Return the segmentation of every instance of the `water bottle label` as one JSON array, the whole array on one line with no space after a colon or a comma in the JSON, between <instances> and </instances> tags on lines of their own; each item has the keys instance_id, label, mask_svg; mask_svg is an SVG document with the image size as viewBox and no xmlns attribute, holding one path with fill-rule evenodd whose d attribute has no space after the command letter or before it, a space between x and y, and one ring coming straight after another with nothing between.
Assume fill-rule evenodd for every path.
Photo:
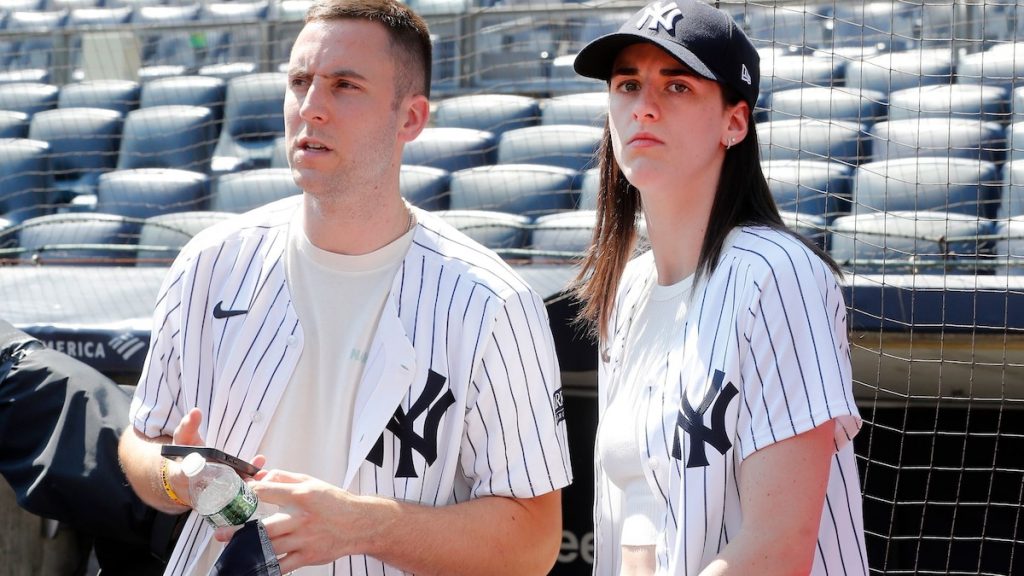
<instances>
[{"instance_id":1,"label":"water bottle label","mask_svg":"<svg viewBox=\"0 0 1024 576\"><path fill-rule=\"evenodd\" d=\"M252 516L256 509L258 504L258 499L247 484L241 483L239 491L230 502L217 512L206 516L206 519L215 527L221 527L239 525L243 524Z\"/></svg>"}]
</instances>

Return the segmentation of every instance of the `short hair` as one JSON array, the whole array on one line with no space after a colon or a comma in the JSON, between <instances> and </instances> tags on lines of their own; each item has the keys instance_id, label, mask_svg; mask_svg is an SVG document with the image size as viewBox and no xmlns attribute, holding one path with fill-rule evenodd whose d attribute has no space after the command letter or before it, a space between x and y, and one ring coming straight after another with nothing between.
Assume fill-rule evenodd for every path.
<instances>
[{"instance_id":1,"label":"short hair","mask_svg":"<svg viewBox=\"0 0 1024 576\"><path fill-rule=\"evenodd\" d=\"M432 48L428 26L421 17L405 5L395 0L315 0L305 14L305 23L341 20L365 20L382 24L388 31L396 65L396 99L411 93L421 93L429 99L432 56Z\"/></svg>"}]
</instances>

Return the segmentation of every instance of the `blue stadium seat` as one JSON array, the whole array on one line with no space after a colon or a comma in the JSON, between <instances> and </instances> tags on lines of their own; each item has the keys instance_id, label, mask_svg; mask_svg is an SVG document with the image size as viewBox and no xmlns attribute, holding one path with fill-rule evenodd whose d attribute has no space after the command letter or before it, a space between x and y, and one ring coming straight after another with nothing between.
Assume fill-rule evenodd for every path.
<instances>
[{"instance_id":1,"label":"blue stadium seat","mask_svg":"<svg viewBox=\"0 0 1024 576\"><path fill-rule=\"evenodd\" d=\"M289 167L286 137L280 136L275 138L271 155L270 168L289 168Z\"/></svg>"},{"instance_id":2,"label":"blue stadium seat","mask_svg":"<svg viewBox=\"0 0 1024 576\"><path fill-rule=\"evenodd\" d=\"M12 78L2 78L13 75L17 79L50 82L49 70L54 63L53 56L55 49L54 34L64 26L68 16L68 10L56 10L54 11L18 11L8 14L5 24L5 31L26 33L15 42L11 57L7 63L8 72L0 74L0 81L8 81Z\"/></svg>"},{"instance_id":3,"label":"blue stadium seat","mask_svg":"<svg viewBox=\"0 0 1024 576\"><path fill-rule=\"evenodd\" d=\"M442 127L465 128L488 131L497 136L506 131L514 129L538 124L540 119L540 107L538 101L534 98L526 96L509 94L474 94L443 99L438 102L434 116L434 126Z\"/></svg>"},{"instance_id":4,"label":"blue stadium seat","mask_svg":"<svg viewBox=\"0 0 1024 576\"><path fill-rule=\"evenodd\" d=\"M151 80L142 86L139 107L144 108L157 106L176 105L205 106L211 110L214 122L220 123L223 118L224 103L226 94L226 83L223 79L194 75L185 75Z\"/></svg>"},{"instance_id":5,"label":"blue stadium seat","mask_svg":"<svg viewBox=\"0 0 1024 576\"><path fill-rule=\"evenodd\" d=\"M567 168L532 164L500 164L460 170L451 174L450 189L450 208L454 210L480 210L504 212L535 217L552 212L573 210L577 203L578 193L575 188L578 172Z\"/></svg>"},{"instance_id":6,"label":"blue stadium seat","mask_svg":"<svg viewBox=\"0 0 1024 576\"><path fill-rule=\"evenodd\" d=\"M0 110L0 138L26 138L28 134L29 122L29 115L23 112Z\"/></svg>"},{"instance_id":7,"label":"blue stadium seat","mask_svg":"<svg viewBox=\"0 0 1024 576\"><path fill-rule=\"evenodd\" d=\"M853 122L867 126L886 119L887 109L887 96L881 92L840 87L805 87L775 92L771 94L769 120L775 121L804 118Z\"/></svg>"},{"instance_id":8,"label":"blue stadium seat","mask_svg":"<svg viewBox=\"0 0 1024 576\"><path fill-rule=\"evenodd\" d=\"M597 201L600 184L600 179L599 168L594 167L584 171L581 176L580 191L580 195L578 205L578 209L583 210L596 210L597 206Z\"/></svg>"},{"instance_id":9,"label":"blue stadium seat","mask_svg":"<svg viewBox=\"0 0 1024 576\"><path fill-rule=\"evenodd\" d=\"M603 134L603 130L592 126L568 125L543 125L512 130L502 135L498 144L498 164L541 164L568 168L580 172L596 164L595 156Z\"/></svg>"},{"instance_id":10,"label":"blue stadium seat","mask_svg":"<svg viewBox=\"0 0 1024 576\"><path fill-rule=\"evenodd\" d=\"M69 202L77 196L95 194L97 183L101 175L114 169L117 162L124 119L118 111L96 108L59 108L38 113L32 118L28 137L49 143L49 158L48 185L56 202Z\"/></svg>"},{"instance_id":11,"label":"blue stadium seat","mask_svg":"<svg viewBox=\"0 0 1024 576\"><path fill-rule=\"evenodd\" d=\"M1006 134L1002 126L996 123L964 119L933 117L889 121L876 124L869 130L872 140L872 159L876 161L912 157L937 156L955 158L966 158L991 162L1002 162L1006 157Z\"/></svg>"},{"instance_id":12,"label":"blue stadium seat","mask_svg":"<svg viewBox=\"0 0 1024 576\"><path fill-rule=\"evenodd\" d=\"M201 231L235 215L230 213L207 211L194 211L163 214L146 218L142 224L138 242L137 260L136 265L140 267L153 266L166 266L172 261L183 246Z\"/></svg>"},{"instance_id":13,"label":"blue stadium seat","mask_svg":"<svg viewBox=\"0 0 1024 576\"><path fill-rule=\"evenodd\" d=\"M117 168L122 170L136 168L177 168L207 173L210 169L211 153L215 139L215 127L210 110L204 107L173 105L138 109L129 113L125 122Z\"/></svg>"},{"instance_id":14,"label":"blue stadium seat","mask_svg":"<svg viewBox=\"0 0 1024 576\"><path fill-rule=\"evenodd\" d=\"M806 87L826 87L841 84L847 60L840 58L827 58L808 55L774 54L770 53L762 56L760 89L762 93L772 93L784 90Z\"/></svg>"},{"instance_id":15,"label":"blue stadium seat","mask_svg":"<svg viewBox=\"0 0 1024 576\"><path fill-rule=\"evenodd\" d=\"M1011 115L1008 121L1012 123L1019 121L1024 120L1024 86L1013 88L1010 98L1011 99L1010 108Z\"/></svg>"},{"instance_id":16,"label":"blue stadium seat","mask_svg":"<svg viewBox=\"0 0 1024 576\"><path fill-rule=\"evenodd\" d=\"M101 0L47 0L48 7L53 10L67 10L71 11L96 9Z\"/></svg>"},{"instance_id":17,"label":"blue stadium seat","mask_svg":"<svg viewBox=\"0 0 1024 576\"><path fill-rule=\"evenodd\" d=\"M41 83L10 83L8 84L0 84L0 110L19 111L31 116L37 112L57 108L59 88L53 85Z\"/></svg>"},{"instance_id":18,"label":"blue stadium seat","mask_svg":"<svg viewBox=\"0 0 1024 576\"><path fill-rule=\"evenodd\" d=\"M1009 119L1009 99L1005 89L997 86L984 86L977 84L953 84L949 85L933 85L897 90L890 95L889 110L889 120L898 120L928 117L952 118L1007 123Z\"/></svg>"},{"instance_id":19,"label":"blue stadium seat","mask_svg":"<svg viewBox=\"0 0 1024 576\"><path fill-rule=\"evenodd\" d=\"M567 95L601 90L607 88L606 82L594 79L582 77L576 74L573 66L576 54L572 53L555 57L551 62L550 74L547 92L553 95Z\"/></svg>"},{"instance_id":20,"label":"blue stadium seat","mask_svg":"<svg viewBox=\"0 0 1024 576\"><path fill-rule=\"evenodd\" d=\"M608 108L608 91L594 92L567 94L550 98L542 103L541 118L541 125L555 125L576 124L601 128L605 127Z\"/></svg>"},{"instance_id":21,"label":"blue stadium seat","mask_svg":"<svg viewBox=\"0 0 1024 576\"><path fill-rule=\"evenodd\" d=\"M230 162L236 165L235 169L258 168L269 167L274 147L275 139L284 134L284 120L283 109L286 86L286 73L258 73L234 78L227 82L224 121L214 154L222 162Z\"/></svg>"},{"instance_id":22,"label":"blue stadium seat","mask_svg":"<svg viewBox=\"0 0 1024 576\"><path fill-rule=\"evenodd\" d=\"M1024 121L1014 123L1009 125L1006 136L1008 153L1007 161L1015 161L1024 159Z\"/></svg>"},{"instance_id":23,"label":"blue stadium seat","mask_svg":"<svg viewBox=\"0 0 1024 576\"><path fill-rule=\"evenodd\" d=\"M19 234L19 244L24 251L22 259L32 258L36 263L70 265L107 265L134 261L141 223L116 215L93 213L67 213L41 216L24 221Z\"/></svg>"},{"instance_id":24,"label":"blue stadium seat","mask_svg":"<svg viewBox=\"0 0 1024 576\"><path fill-rule=\"evenodd\" d=\"M1019 275L1024 274L1024 217L1016 216L1005 220L996 221L994 233L997 238L994 247L994 252L997 264L996 269L996 274L1005 275Z\"/></svg>"},{"instance_id":25,"label":"blue stadium seat","mask_svg":"<svg viewBox=\"0 0 1024 576\"><path fill-rule=\"evenodd\" d=\"M998 213L998 218L1024 216L1024 160L1017 160L1005 163L1002 167L1002 181L1004 185L1002 199Z\"/></svg>"},{"instance_id":26,"label":"blue stadium seat","mask_svg":"<svg viewBox=\"0 0 1024 576\"><path fill-rule=\"evenodd\" d=\"M533 252L532 260L536 263L544 263L573 260L581 257L591 244L596 221L596 212L592 210L576 210L576 211L551 214L539 217L535 220L530 246Z\"/></svg>"},{"instance_id":27,"label":"blue stadium seat","mask_svg":"<svg viewBox=\"0 0 1024 576\"><path fill-rule=\"evenodd\" d=\"M222 212L242 213L274 201L301 193L289 169L267 168L248 170L222 175L217 179L210 205L210 210Z\"/></svg>"},{"instance_id":28,"label":"blue stadium seat","mask_svg":"<svg viewBox=\"0 0 1024 576\"><path fill-rule=\"evenodd\" d=\"M141 168L128 170L117 170L103 174L98 181L96 212L115 214L131 218L142 219L162 214L206 209L209 201L208 177L204 174L192 171L164 168Z\"/></svg>"},{"instance_id":29,"label":"blue stadium seat","mask_svg":"<svg viewBox=\"0 0 1024 576\"><path fill-rule=\"evenodd\" d=\"M855 170L853 194L854 213L863 214L883 211L930 210L992 218L998 210L1000 193L999 175L995 165L988 162L958 158L923 157L874 162L861 165Z\"/></svg>"},{"instance_id":30,"label":"blue stadium seat","mask_svg":"<svg viewBox=\"0 0 1024 576\"><path fill-rule=\"evenodd\" d=\"M967 54L961 56L957 64L956 73L956 83L971 84L977 84L1000 87L1008 91L1014 90L1019 84L1019 80L1024 74L1024 42L993 47L986 51Z\"/></svg>"},{"instance_id":31,"label":"blue stadium seat","mask_svg":"<svg viewBox=\"0 0 1024 576\"><path fill-rule=\"evenodd\" d=\"M139 77L142 82L161 77L178 76L194 72L197 65L195 50L190 31L183 27L174 30L173 27L195 22L198 18L200 8L199 4L176 6L150 5L137 7L133 12L132 23L142 30L140 36L142 42L141 67L139 71Z\"/></svg>"},{"instance_id":32,"label":"blue stadium seat","mask_svg":"<svg viewBox=\"0 0 1024 576\"><path fill-rule=\"evenodd\" d=\"M48 146L46 142L28 139L2 139L0 143L0 180L3 184L0 190L0 216L7 220L16 224L30 218L47 214L53 211L52 199L48 186L49 163L48 158Z\"/></svg>"},{"instance_id":33,"label":"blue stadium seat","mask_svg":"<svg viewBox=\"0 0 1024 576\"><path fill-rule=\"evenodd\" d=\"M449 190L450 174L444 170L427 166L408 165L402 164L400 175L400 189L402 197L412 204L422 209L430 211L445 210L449 208L450 199L448 191Z\"/></svg>"},{"instance_id":34,"label":"blue stadium seat","mask_svg":"<svg viewBox=\"0 0 1024 576\"><path fill-rule=\"evenodd\" d=\"M828 235L826 218L820 215L780 210L780 217L787 228L810 240L823 249L827 248L827 241Z\"/></svg>"},{"instance_id":35,"label":"blue stadium seat","mask_svg":"<svg viewBox=\"0 0 1024 576\"><path fill-rule=\"evenodd\" d=\"M248 22L254 25L244 26L234 25L220 29L216 28L209 28L199 32L201 48L199 56L200 66L199 74L223 77L226 72L233 77L256 72L260 58L261 45L263 41L259 24L267 18L269 3L265 0L253 2L213 2L204 4L197 20L204 24L218 23L233 24Z\"/></svg>"},{"instance_id":36,"label":"blue stadium seat","mask_svg":"<svg viewBox=\"0 0 1024 576\"><path fill-rule=\"evenodd\" d=\"M781 211L819 216L829 220L839 215L851 211L849 206L852 171L851 167L843 164L811 160L776 160L764 162L762 168L777 206Z\"/></svg>"},{"instance_id":37,"label":"blue stadium seat","mask_svg":"<svg viewBox=\"0 0 1024 576\"><path fill-rule=\"evenodd\" d=\"M421 165L444 169L450 172L462 169L493 164L497 154L497 141L492 132L462 128L427 127L415 140L405 145L402 160L402 164Z\"/></svg>"},{"instance_id":38,"label":"blue stadium seat","mask_svg":"<svg viewBox=\"0 0 1024 576\"><path fill-rule=\"evenodd\" d=\"M870 141L862 125L851 122L818 120L814 119L798 119L759 123L756 128L762 161L802 159L839 162L844 164L855 165L870 155Z\"/></svg>"},{"instance_id":39,"label":"blue stadium seat","mask_svg":"<svg viewBox=\"0 0 1024 576\"><path fill-rule=\"evenodd\" d=\"M137 82L128 80L96 80L71 83L62 87L59 92L58 103L58 108L100 108L117 111L124 116L139 106L140 94L140 87Z\"/></svg>"},{"instance_id":40,"label":"blue stadium seat","mask_svg":"<svg viewBox=\"0 0 1024 576\"><path fill-rule=\"evenodd\" d=\"M833 6L824 4L818 5L774 4L766 5L750 3L723 5L747 34L757 48L779 48L786 50L793 48L820 47L827 45L830 36L829 25Z\"/></svg>"},{"instance_id":41,"label":"blue stadium seat","mask_svg":"<svg viewBox=\"0 0 1024 576\"><path fill-rule=\"evenodd\" d=\"M505 257L524 256L523 251L529 243L531 219L526 216L497 212L470 210L448 210L434 212L442 219L474 240Z\"/></svg>"},{"instance_id":42,"label":"blue stadium seat","mask_svg":"<svg viewBox=\"0 0 1024 576\"><path fill-rule=\"evenodd\" d=\"M884 1L841 3L836 4L831 25L831 39L836 47L849 46L855 47L868 46L878 46L887 51L907 50L916 46L915 40L922 16L919 3Z\"/></svg>"},{"instance_id":43,"label":"blue stadium seat","mask_svg":"<svg viewBox=\"0 0 1024 576\"><path fill-rule=\"evenodd\" d=\"M912 50L882 54L861 60L851 61L846 68L845 80L847 86L864 88L890 94L898 90L931 85L950 85L953 79L953 64L951 50L947 49Z\"/></svg>"},{"instance_id":44,"label":"blue stadium seat","mask_svg":"<svg viewBox=\"0 0 1024 576\"><path fill-rule=\"evenodd\" d=\"M896 273L944 274L948 273L971 274L987 273L989 269L978 265L989 258L991 241L986 238L994 232L994 221L967 215L924 211L896 211L892 212L852 215L838 218L832 223L830 240L831 254L844 269L859 274Z\"/></svg>"}]
</instances>

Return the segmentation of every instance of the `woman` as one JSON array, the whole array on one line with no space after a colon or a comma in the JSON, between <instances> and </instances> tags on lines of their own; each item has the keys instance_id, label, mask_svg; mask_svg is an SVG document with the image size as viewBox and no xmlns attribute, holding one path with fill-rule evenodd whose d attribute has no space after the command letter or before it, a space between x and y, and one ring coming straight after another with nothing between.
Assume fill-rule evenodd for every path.
<instances>
[{"instance_id":1,"label":"woman","mask_svg":"<svg viewBox=\"0 0 1024 576\"><path fill-rule=\"evenodd\" d=\"M819 249L785 229L760 168L752 110L758 94L759 66L755 48L725 13L696 0L649 3L614 33L590 42L574 61L577 73L609 82L609 118L600 155L601 177L594 242L579 274L577 292L585 303L581 317L594 325L600 341L600 421L596 453L595 574L867 574L858 476L852 442L861 424L853 399L845 307L834 262ZM633 260L641 207L652 249Z\"/></svg>"}]
</instances>

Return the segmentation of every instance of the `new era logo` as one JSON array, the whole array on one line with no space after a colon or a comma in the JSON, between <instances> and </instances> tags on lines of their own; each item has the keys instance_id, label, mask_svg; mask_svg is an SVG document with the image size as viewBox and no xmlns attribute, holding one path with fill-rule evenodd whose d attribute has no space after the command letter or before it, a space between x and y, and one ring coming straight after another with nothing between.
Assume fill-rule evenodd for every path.
<instances>
[{"instance_id":1,"label":"new era logo","mask_svg":"<svg viewBox=\"0 0 1024 576\"><path fill-rule=\"evenodd\" d=\"M659 26L663 28L670 33L674 32L674 24L676 19L682 16L682 12L678 8L677 4L673 2L664 5L660 2L654 2L646 7L636 24L637 30L646 27L651 30L657 30Z\"/></svg>"},{"instance_id":2,"label":"new era logo","mask_svg":"<svg viewBox=\"0 0 1024 576\"><path fill-rule=\"evenodd\" d=\"M745 82L746 84L750 85L752 82L752 80L748 70L745 64L741 64L741 80Z\"/></svg>"}]
</instances>

